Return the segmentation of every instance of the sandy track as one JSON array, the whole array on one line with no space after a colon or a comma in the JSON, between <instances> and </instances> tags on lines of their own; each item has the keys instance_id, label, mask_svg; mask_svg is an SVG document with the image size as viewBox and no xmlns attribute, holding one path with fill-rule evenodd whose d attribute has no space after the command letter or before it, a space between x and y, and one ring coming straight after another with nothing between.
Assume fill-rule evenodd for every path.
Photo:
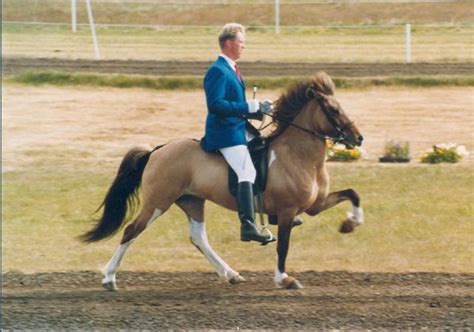
<instances>
[{"instance_id":1,"label":"sandy track","mask_svg":"<svg viewBox=\"0 0 474 332\"><path fill-rule=\"evenodd\" d=\"M100 274L93 272L46 273L28 275L16 273L3 274L3 328L8 329L141 329L185 328L198 329L324 329L328 328L357 329L395 329L474 328L474 276L469 274L416 273L408 274L325 272L310 272L298 273L297 278L305 285L305 289L296 291L279 290L274 287L271 272L243 273L248 282L231 287L213 273L142 273L120 272L118 276L122 289L115 293L107 292L100 287Z\"/></svg>"},{"instance_id":2,"label":"sandy track","mask_svg":"<svg viewBox=\"0 0 474 332\"><path fill-rule=\"evenodd\" d=\"M35 167L39 169L48 165L45 161L66 149L75 153L60 161L63 166L70 165L75 168L78 163L95 165L99 157L103 164L114 169L124 153L133 145L147 143L153 145L161 144L178 137L201 138L203 131L206 111L205 100L202 91L154 91L139 89L117 89L80 87L37 87L14 85L6 85L4 89L4 111L3 115L4 145L4 171ZM471 112L473 99L473 89L469 87L452 88L406 89L384 89L376 88L365 91L339 91L336 96L350 116L359 126L365 138L363 147L371 160L376 161L386 142L393 140L410 142L411 153L416 162L418 155L434 144L452 142L465 145L469 152L473 150L472 132L473 120ZM260 98L277 99L279 91L260 91ZM42 151L51 151L47 156ZM472 160L472 154L466 160Z\"/></svg>"},{"instance_id":3,"label":"sandy track","mask_svg":"<svg viewBox=\"0 0 474 332\"><path fill-rule=\"evenodd\" d=\"M267 62L248 62L242 61L240 66L244 75L249 76L306 76L319 70L325 70L329 75L343 77L392 76L423 75L471 75L474 71L474 63L415 63L411 64L395 63L289 63ZM55 58L33 58L7 57L3 60L3 74L17 74L29 70L56 70L72 72L90 72L124 74L159 75L202 75L211 62L201 61L147 61L125 60L103 60L99 61L80 59L75 60Z\"/></svg>"}]
</instances>

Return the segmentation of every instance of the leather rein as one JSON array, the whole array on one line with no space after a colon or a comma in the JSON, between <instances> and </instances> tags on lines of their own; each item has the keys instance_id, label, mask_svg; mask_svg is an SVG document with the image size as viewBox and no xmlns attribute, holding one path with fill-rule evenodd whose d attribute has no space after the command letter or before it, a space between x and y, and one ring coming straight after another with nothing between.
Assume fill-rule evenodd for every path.
<instances>
[{"instance_id":1,"label":"leather rein","mask_svg":"<svg viewBox=\"0 0 474 332\"><path fill-rule=\"evenodd\" d=\"M313 131L295 124L291 122L279 119L272 113L266 112L262 112L266 115L270 116L274 120L293 127L308 133L324 141L328 139L332 140L335 142L341 142L345 140L347 136L344 132L345 129L353 125L352 120L339 126L336 121L330 113L326 106L322 101L318 100L320 106L323 113L328 121L333 127L337 133L336 137L319 133L317 131ZM261 130L265 129L269 125L274 122L273 121L263 128Z\"/></svg>"}]
</instances>

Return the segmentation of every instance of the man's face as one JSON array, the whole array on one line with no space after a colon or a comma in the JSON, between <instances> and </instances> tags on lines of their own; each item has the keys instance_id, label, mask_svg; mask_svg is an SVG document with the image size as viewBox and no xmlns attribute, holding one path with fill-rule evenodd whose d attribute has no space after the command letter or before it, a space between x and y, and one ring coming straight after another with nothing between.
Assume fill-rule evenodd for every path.
<instances>
[{"instance_id":1,"label":"man's face","mask_svg":"<svg viewBox=\"0 0 474 332\"><path fill-rule=\"evenodd\" d=\"M227 40L226 43L227 48L228 52L228 56L235 61L239 59L245 46L245 36L240 32L238 32L236 38L232 40Z\"/></svg>"}]
</instances>

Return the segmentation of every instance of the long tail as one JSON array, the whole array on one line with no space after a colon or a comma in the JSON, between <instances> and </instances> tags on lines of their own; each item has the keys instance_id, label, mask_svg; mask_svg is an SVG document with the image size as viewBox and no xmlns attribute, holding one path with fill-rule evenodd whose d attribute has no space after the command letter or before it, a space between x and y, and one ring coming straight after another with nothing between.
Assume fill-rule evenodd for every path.
<instances>
[{"instance_id":1,"label":"long tail","mask_svg":"<svg viewBox=\"0 0 474 332\"><path fill-rule=\"evenodd\" d=\"M138 190L140 186L143 172L153 150L138 147L130 150L125 156L122 161L117 174L103 202L98 210L103 207L103 213L97 224L91 230L80 236L81 240L88 243L98 241L113 235L117 232L127 219L127 214L132 216L139 202Z\"/></svg>"}]
</instances>

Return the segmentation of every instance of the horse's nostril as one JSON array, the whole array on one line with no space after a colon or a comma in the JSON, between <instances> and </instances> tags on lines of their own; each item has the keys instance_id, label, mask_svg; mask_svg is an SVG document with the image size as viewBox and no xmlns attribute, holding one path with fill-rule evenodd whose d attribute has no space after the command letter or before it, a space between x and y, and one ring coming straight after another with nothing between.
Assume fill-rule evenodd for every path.
<instances>
[{"instance_id":1,"label":"horse's nostril","mask_svg":"<svg viewBox=\"0 0 474 332\"><path fill-rule=\"evenodd\" d=\"M364 139L362 135L360 135L358 139L359 143L363 143L362 142Z\"/></svg>"}]
</instances>

